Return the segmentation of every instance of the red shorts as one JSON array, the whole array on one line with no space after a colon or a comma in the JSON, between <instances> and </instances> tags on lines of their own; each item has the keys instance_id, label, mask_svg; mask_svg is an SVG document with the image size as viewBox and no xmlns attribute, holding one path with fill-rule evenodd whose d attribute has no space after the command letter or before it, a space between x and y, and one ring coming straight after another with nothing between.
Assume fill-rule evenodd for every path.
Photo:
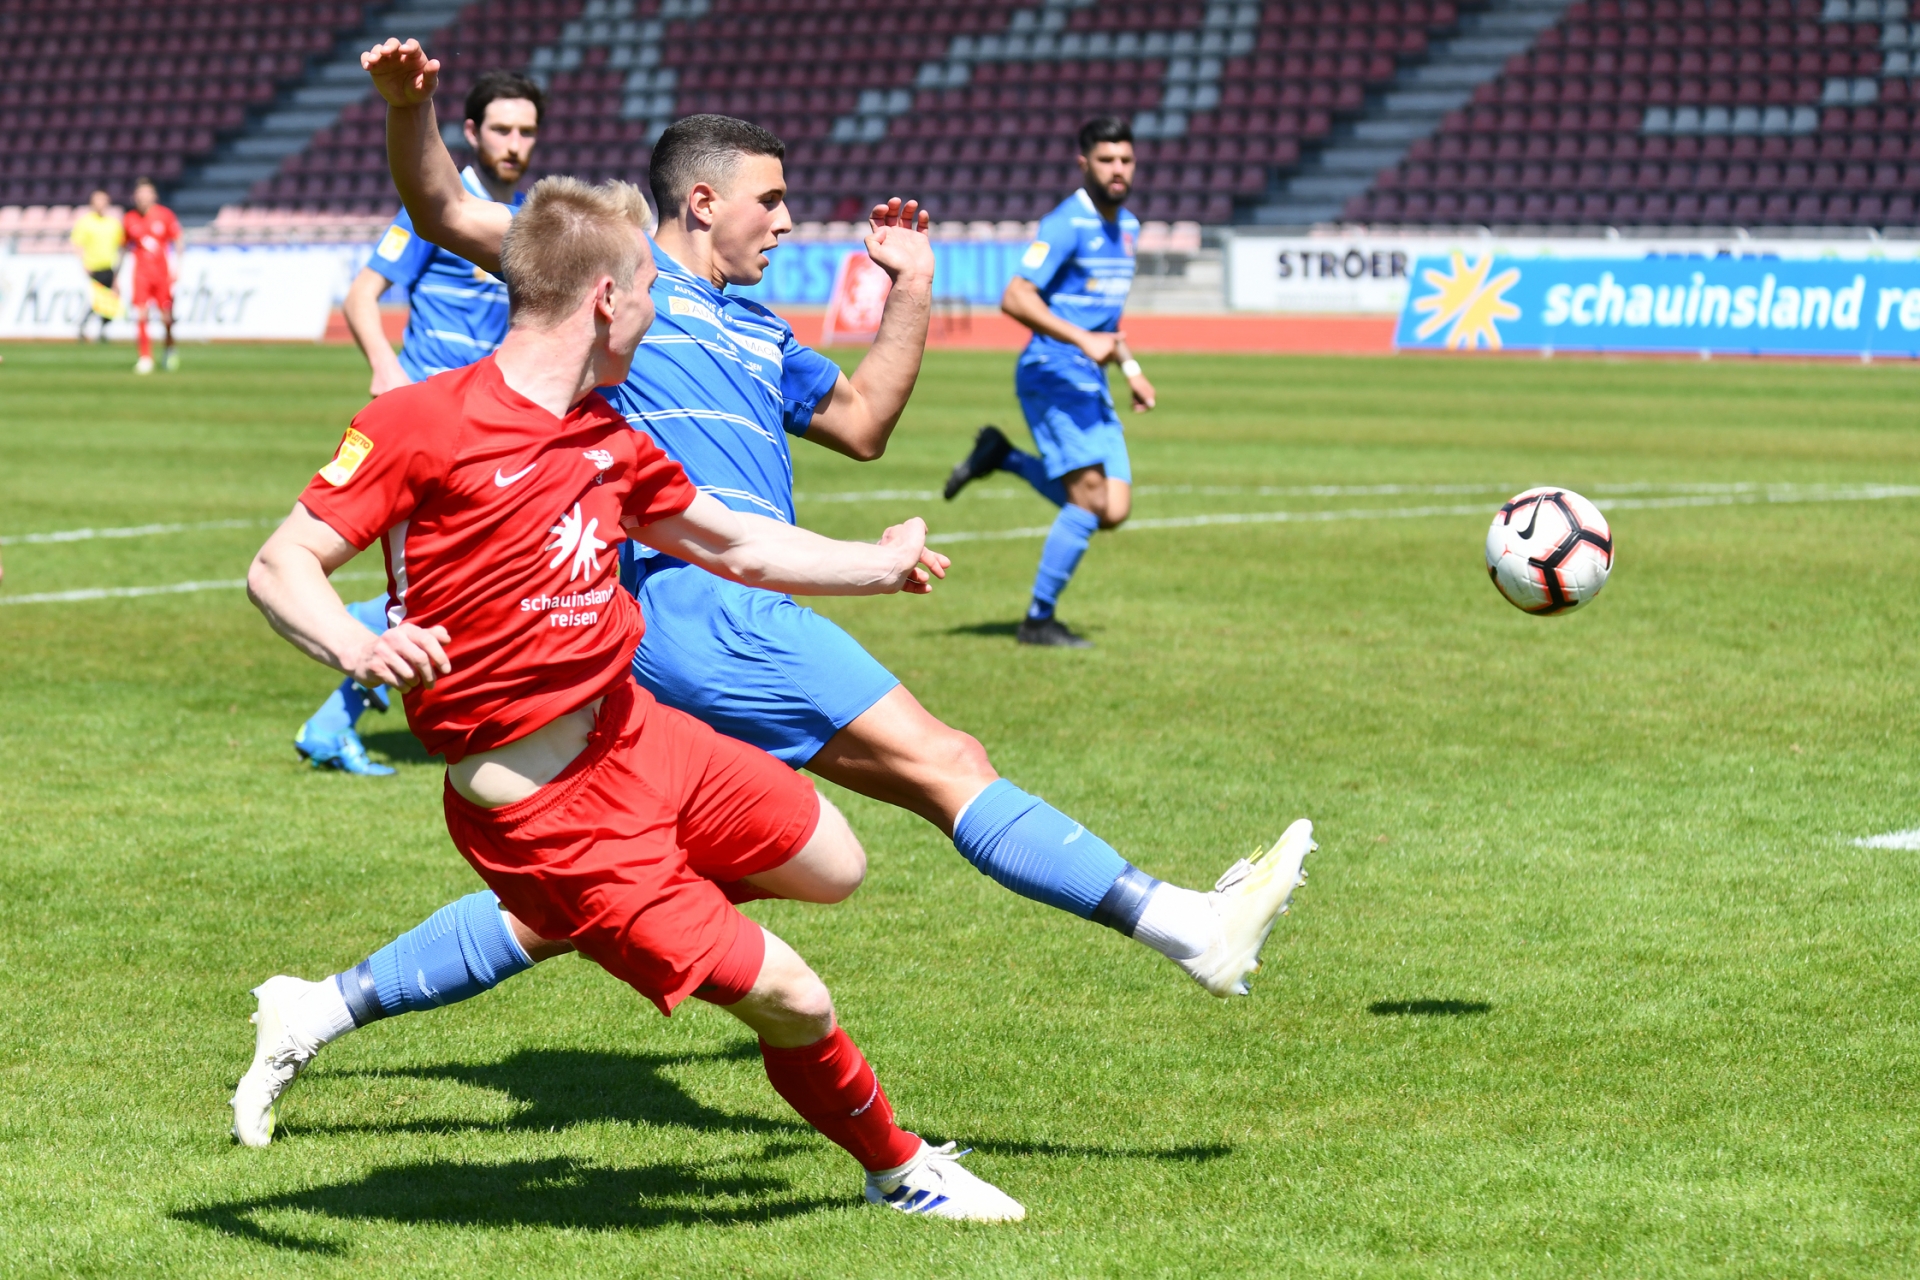
<instances>
[{"instance_id":1,"label":"red shorts","mask_svg":"<svg viewBox=\"0 0 1920 1280\"><path fill-rule=\"evenodd\" d=\"M165 265L149 267L136 261L133 274L132 305L137 308L150 303L165 311L171 311L173 304L172 283Z\"/></svg>"},{"instance_id":2,"label":"red shorts","mask_svg":"<svg viewBox=\"0 0 1920 1280\"><path fill-rule=\"evenodd\" d=\"M772 757L655 700L627 678L606 694L586 748L558 777L521 802L488 811L446 787L445 812L452 841L511 912L545 939L569 939L586 955L642 993L665 1014L714 975L737 1000L759 970L739 981L740 957L729 965L730 951L761 945L758 927L737 912L731 903L762 895L750 886L729 884L784 864L804 847L817 827L821 804L810 782Z\"/></svg>"}]
</instances>

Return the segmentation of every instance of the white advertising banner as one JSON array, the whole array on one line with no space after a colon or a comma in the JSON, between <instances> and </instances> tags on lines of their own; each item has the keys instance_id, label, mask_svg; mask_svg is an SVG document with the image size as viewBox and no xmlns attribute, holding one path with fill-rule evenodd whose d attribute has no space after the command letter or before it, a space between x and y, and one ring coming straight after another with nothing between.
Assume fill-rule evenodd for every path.
<instances>
[{"instance_id":1,"label":"white advertising banner","mask_svg":"<svg viewBox=\"0 0 1920 1280\"><path fill-rule=\"evenodd\" d=\"M1489 254L1510 259L1751 259L1920 262L1920 241L1839 240L1675 239L1496 237L1477 235L1374 234L1363 232L1301 236L1233 235L1226 244L1228 307L1242 311L1398 315L1405 305L1414 261L1459 252L1474 260Z\"/></svg>"},{"instance_id":2,"label":"white advertising banner","mask_svg":"<svg viewBox=\"0 0 1920 1280\"><path fill-rule=\"evenodd\" d=\"M182 255L174 293L175 335L189 341L232 339L319 340L325 331L341 268L335 253L279 246L190 248ZM74 255L0 253L0 338L72 338L90 305L91 283ZM113 337L132 334L131 318L123 317L110 327ZM131 271L123 270L118 284L123 300L131 299Z\"/></svg>"}]
</instances>

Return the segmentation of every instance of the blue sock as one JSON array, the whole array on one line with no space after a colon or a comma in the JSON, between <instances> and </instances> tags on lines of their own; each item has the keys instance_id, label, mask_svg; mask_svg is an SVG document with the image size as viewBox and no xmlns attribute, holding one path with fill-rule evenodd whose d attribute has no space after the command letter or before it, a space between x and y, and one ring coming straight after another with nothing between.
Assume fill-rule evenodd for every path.
<instances>
[{"instance_id":1,"label":"blue sock","mask_svg":"<svg viewBox=\"0 0 1920 1280\"><path fill-rule=\"evenodd\" d=\"M1002 778L989 785L964 810L954 834L955 846L977 870L1022 896L1114 928L1131 936L1148 898L1160 882L1124 861L1104 840L1043 801Z\"/></svg>"},{"instance_id":2,"label":"blue sock","mask_svg":"<svg viewBox=\"0 0 1920 1280\"><path fill-rule=\"evenodd\" d=\"M336 742L343 732L352 728L362 707L355 682L349 678L335 689L303 726L299 741L308 744L326 744ZM349 692L355 693L353 706L348 706Z\"/></svg>"},{"instance_id":3,"label":"blue sock","mask_svg":"<svg viewBox=\"0 0 1920 1280\"><path fill-rule=\"evenodd\" d=\"M343 732L354 728L369 701L384 711L390 706L389 690L367 691L350 678L341 683L308 720L302 732L302 739L309 742L333 742ZM383 596L347 605L348 613L371 630L384 632L387 627L388 596Z\"/></svg>"},{"instance_id":4,"label":"blue sock","mask_svg":"<svg viewBox=\"0 0 1920 1280\"><path fill-rule=\"evenodd\" d=\"M1013 473L1024 480L1042 496L1057 506L1063 506L1067 503L1063 480L1049 477L1043 460L1035 456L1012 448L1000 468Z\"/></svg>"},{"instance_id":5,"label":"blue sock","mask_svg":"<svg viewBox=\"0 0 1920 1280\"><path fill-rule=\"evenodd\" d=\"M1053 524L1043 547L1033 589L1033 599L1027 615L1032 619L1044 619L1052 616L1058 598L1068 584L1099 525L1099 518L1091 512L1073 505L1064 505Z\"/></svg>"},{"instance_id":6,"label":"blue sock","mask_svg":"<svg viewBox=\"0 0 1920 1280\"><path fill-rule=\"evenodd\" d=\"M415 1012L466 1000L531 967L533 963L507 926L495 893L480 890L440 909L418 926L377 951L354 968L334 977L357 1027L398 1013Z\"/></svg>"}]
</instances>

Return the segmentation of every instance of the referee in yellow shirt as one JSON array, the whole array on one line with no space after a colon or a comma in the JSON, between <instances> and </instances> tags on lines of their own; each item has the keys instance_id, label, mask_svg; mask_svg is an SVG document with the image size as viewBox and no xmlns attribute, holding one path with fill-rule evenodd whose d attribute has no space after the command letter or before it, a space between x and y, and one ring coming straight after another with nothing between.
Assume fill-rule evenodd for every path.
<instances>
[{"instance_id":1,"label":"referee in yellow shirt","mask_svg":"<svg viewBox=\"0 0 1920 1280\"><path fill-rule=\"evenodd\" d=\"M91 310L81 318L78 340L85 342L88 320L97 316L100 320L99 341L105 342L107 324L121 313L119 298L114 290L115 274L124 240L124 232L120 219L110 216L110 195L103 189L96 189L91 195L88 210L79 216L69 236L94 287L91 292Z\"/></svg>"}]
</instances>

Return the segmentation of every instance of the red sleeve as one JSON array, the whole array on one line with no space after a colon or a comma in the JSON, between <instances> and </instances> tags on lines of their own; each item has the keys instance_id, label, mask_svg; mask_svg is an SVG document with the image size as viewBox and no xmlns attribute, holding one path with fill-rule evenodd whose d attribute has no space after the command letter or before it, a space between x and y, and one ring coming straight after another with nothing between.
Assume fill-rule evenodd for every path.
<instances>
[{"instance_id":1,"label":"red sleeve","mask_svg":"<svg viewBox=\"0 0 1920 1280\"><path fill-rule=\"evenodd\" d=\"M679 464L670 458L644 433L634 433L636 452L633 481L623 509L623 525L628 528L643 526L685 511L697 497L697 491Z\"/></svg>"},{"instance_id":2,"label":"red sleeve","mask_svg":"<svg viewBox=\"0 0 1920 1280\"><path fill-rule=\"evenodd\" d=\"M420 506L436 480L447 472L447 445L444 434L426 425L444 419L445 407L425 403L438 389L422 384L416 388L402 388L377 398L357 415L343 437L332 459L309 483L299 499L306 508L357 548L364 549Z\"/></svg>"}]
</instances>

